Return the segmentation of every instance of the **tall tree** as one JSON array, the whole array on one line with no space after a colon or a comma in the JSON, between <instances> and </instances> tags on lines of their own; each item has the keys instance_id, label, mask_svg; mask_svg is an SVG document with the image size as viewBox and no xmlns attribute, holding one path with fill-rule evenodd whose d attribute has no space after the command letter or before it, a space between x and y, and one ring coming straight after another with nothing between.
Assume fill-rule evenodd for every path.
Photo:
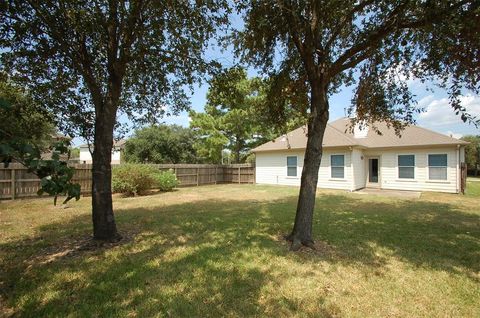
<instances>
[{"instance_id":1,"label":"tall tree","mask_svg":"<svg viewBox=\"0 0 480 318\"><path fill-rule=\"evenodd\" d=\"M232 150L234 162L238 163L243 161L247 152L257 145L271 139L274 131L268 126L264 125L259 116L260 110L265 101L265 92L266 82L259 78L248 78L246 71L242 68L234 67L219 74L211 80L204 113L190 112L191 121L190 126L195 129L200 137L196 145L200 156L211 162L220 163L222 150L227 149Z\"/></svg>"},{"instance_id":2,"label":"tall tree","mask_svg":"<svg viewBox=\"0 0 480 318\"><path fill-rule=\"evenodd\" d=\"M167 112L177 112L189 107L184 87L199 81L212 65L205 60L203 53L209 40L226 21L225 4L223 0L203 1L190 1L112 0L108 1L12 0L0 2L0 43L2 68L15 80L24 82L37 100L43 101L57 116L62 129L71 134L79 134L93 144L93 160L92 213L94 238L101 240L115 240L119 238L113 212L111 193L111 167L110 160L114 136L114 128L118 126L117 115L124 114L136 121L151 122Z\"/></svg>"},{"instance_id":3,"label":"tall tree","mask_svg":"<svg viewBox=\"0 0 480 318\"><path fill-rule=\"evenodd\" d=\"M469 115L459 102L459 93L465 88L479 92L480 46L479 2L474 0L434 1L397 0L393 1L377 0L346 1L342 0L311 0L303 1L281 0L246 0L237 2L237 9L245 17L245 27L233 36L237 51L244 60L259 68L272 77L274 91L268 95L277 97L272 102L292 97L307 104L283 103L271 106L272 111L281 114L289 113L284 107L304 107L308 125L308 136L294 227L288 239L292 241L291 249L296 250L302 245L313 247L312 224L319 168L322 156L322 140L329 117L329 98L343 86L358 83L351 110L355 115L352 123L370 124L378 120L385 121L399 132L404 125L414 122L416 108L403 77L416 76L425 79L439 79L441 84L448 87L453 108L465 121L478 122L476 118Z\"/></svg>"},{"instance_id":4,"label":"tall tree","mask_svg":"<svg viewBox=\"0 0 480 318\"><path fill-rule=\"evenodd\" d=\"M465 160L467 164L467 168L474 170L474 172L475 176L479 176L478 175L480 164L480 135L475 136L473 135L469 135L461 138L462 140L470 142L465 148Z\"/></svg>"},{"instance_id":5,"label":"tall tree","mask_svg":"<svg viewBox=\"0 0 480 318\"><path fill-rule=\"evenodd\" d=\"M34 102L32 98L21 88L8 81L0 80L0 100L5 104L0 109L0 122L2 123L0 127L0 144L4 145L10 143L28 144L37 148L41 151L46 150L51 143L56 133L54 122L53 123L54 116L40 105Z\"/></svg>"},{"instance_id":6,"label":"tall tree","mask_svg":"<svg viewBox=\"0 0 480 318\"><path fill-rule=\"evenodd\" d=\"M124 153L126 161L136 163L153 163L158 164L175 163L196 163L197 159L196 152L193 146L195 141L195 134L191 129L182 127L177 125L153 125L135 131L134 135L126 141Z\"/></svg>"}]
</instances>

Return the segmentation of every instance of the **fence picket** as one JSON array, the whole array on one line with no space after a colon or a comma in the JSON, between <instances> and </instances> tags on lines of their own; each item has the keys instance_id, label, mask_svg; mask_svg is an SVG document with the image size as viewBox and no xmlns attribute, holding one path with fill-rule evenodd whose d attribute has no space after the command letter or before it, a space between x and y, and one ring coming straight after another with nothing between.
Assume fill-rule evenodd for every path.
<instances>
[{"instance_id":1,"label":"fence picket","mask_svg":"<svg viewBox=\"0 0 480 318\"><path fill-rule=\"evenodd\" d=\"M174 172L180 182L180 186L198 186L210 184L233 183L255 183L255 165L249 164L215 165L211 164L152 164L152 166L162 171L170 170ZM37 191L40 187L40 180L30 173L28 173L27 168L20 164L10 164L8 168L0 167L0 199L14 199L22 197L30 197L37 196ZM91 192L92 181L91 172L92 164L71 164L76 169L73 180L81 185L83 195ZM238 180L233 177L237 174Z\"/></svg>"}]
</instances>

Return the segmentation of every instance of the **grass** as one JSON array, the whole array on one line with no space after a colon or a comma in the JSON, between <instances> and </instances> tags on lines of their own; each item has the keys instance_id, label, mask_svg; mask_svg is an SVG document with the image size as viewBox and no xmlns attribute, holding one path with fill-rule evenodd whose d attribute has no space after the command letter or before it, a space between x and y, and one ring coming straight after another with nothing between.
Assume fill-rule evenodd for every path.
<instances>
[{"instance_id":1,"label":"grass","mask_svg":"<svg viewBox=\"0 0 480 318\"><path fill-rule=\"evenodd\" d=\"M471 181L467 182L466 194L467 196L480 198L480 181ZM470 179L471 179L471 177L467 178Z\"/></svg>"},{"instance_id":2,"label":"grass","mask_svg":"<svg viewBox=\"0 0 480 318\"><path fill-rule=\"evenodd\" d=\"M0 314L30 317L212 317L267 316L292 317L480 317L480 218L479 197L480 183L470 182L468 196L433 193L427 193L417 200L406 200L331 191L319 191L315 213L314 230L318 251L303 250L292 254L281 237L291 229L296 204L297 188L244 185L204 186L142 197L114 199L118 227L126 238L121 244L108 248L82 250L78 245L90 236L90 198L83 198L66 209L54 208L50 199L38 199L0 202Z\"/></svg>"}]
</instances>

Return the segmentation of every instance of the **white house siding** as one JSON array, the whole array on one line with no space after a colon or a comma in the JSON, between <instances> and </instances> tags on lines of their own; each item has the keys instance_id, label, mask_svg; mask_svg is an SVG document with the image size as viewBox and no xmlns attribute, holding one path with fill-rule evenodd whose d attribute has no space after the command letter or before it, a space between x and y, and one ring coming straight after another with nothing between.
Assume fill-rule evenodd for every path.
<instances>
[{"instance_id":1,"label":"white house siding","mask_svg":"<svg viewBox=\"0 0 480 318\"><path fill-rule=\"evenodd\" d=\"M366 165L363 152L361 149L357 149L355 147L352 151L352 158L353 180L353 189L351 190L357 190L365 187L366 185Z\"/></svg>"},{"instance_id":2,"label":"white house siding","mask_svg":"<svg viewBox=\"0 0 480 318\"><path fill-rule=\"evenodd\" d=\"M457 167L459 154L455 146L447 148L402 149L380 150L367 150L363 152L365 156L380 156L380 178L381 188L386 189L413 190L414 191L432 191L458 193L458 185L457 181L458 171ZM447 154L447 180L429 180L428 154ZM400 179L398 176L398 155L408 155L406 154L415 155L415 164L414 179Z\"/></svg>"},{"instance_id":3,"label":"white house siding","mask_svg":"<svg viewBox=\"0 0 480 318\"><path fill-rule=\"evenodd\" d=\"M119 150L115 150L112 152L111 163L114 164L120 164L121 160L121 151Z\"/></svg>"},{"instance_id":4,"label":"white house siding","mask_svg":"<svg viewBox=\"0 0 480 318\"><path fill-rule=\"evenodd\" d=\"M261 184L268 184L291 185L299 186L304 158L304 150L297 151L292 150L290 151L283 151L261 152L256 153L256 183ZM324 151L324 153L319 171L318 187L325 188L352 190L352 181L353 175L351 161L351 151L347 149L331 151L331 150ZM345 155L345 168L344 172L345 178L340 180L331 178L330 157L333 154L341 154ZM297 156L297 177L287 177L287 156Z\"/></svg>"},{"instance_id":5,"label":"white house siding","mask_svg":"<svg viewBox=\"0 0 480 318\"><path fill-rule=\"evenodd\" d=\"M92 157L87 147L83 148L83 146L80 150L79 160L81 164L82 163L91 164L92 162ZM120 164L121 162L121 151L117 149L112 152L111 163L112 164Z\"/></svg>"},{"instance_id":6,"label":"white house siding","mask_svg":"<svg viewBox=\"0 0 480 318\"><path fill-rule=\"evenodd\" d=\"M80 163L84 163L84 162L88 164L92 163L92 158L90 153L88 149L89 148L80 148L80 150L79 159Z\"/></svg>"}]
</instances>

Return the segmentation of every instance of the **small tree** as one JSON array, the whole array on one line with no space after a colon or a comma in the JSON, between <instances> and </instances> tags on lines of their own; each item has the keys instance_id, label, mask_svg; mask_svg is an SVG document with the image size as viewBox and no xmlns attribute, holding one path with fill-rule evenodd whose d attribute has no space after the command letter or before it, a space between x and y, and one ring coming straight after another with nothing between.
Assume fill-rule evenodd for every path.
<instances>
[{"instance_id":1,"label":"small tree","mask_svg":"<svg viewBox=\"0 0 480 318\"><path fill-rule=\"evenodd\" d=\"M197 159L196 152L193 146L195 139L194 133L191 129L182 127L177 125L155 125L143 128L135 131L134 135L126 141L124 153L126 161L134 163L153 163L157 164L178 163L196 163Z\"/></svg>"},{"instance_id":2,"label":"small tree","mask_svg":"<svg viewBox=\"0 0 480 318\"><path fill-rule=\"evenodd\" d=\"M226 5L224 0L203 1L156 1L142 0L124 1L116 0L108 1L68 0L31 1L13 0L0 3L0 47L2 67L16 81L21 81L29 86L34 98L46 104L57 117L62 129L70 134L81 135L93 144L92 187L92 214L94 239L115 240L119 238L112 207L111 186L111 166L110 161L115 129L118 125L117 116L123 114L134 120L142 122L152 122L160 116L188 108L188 102L184 88L198 81L214 66L205 60L203 53L208 41L226 21Z\"/></svg>"},{"instance_id":3,"label":"small tree","mask_svg":"<svg viewBox=\"0 0 480 318\"><path fill-rule=\"evenodd\" d=\"M478 74L480 67L480 22L479 1L449 1L372 0L350 1L337 0L317 1L268 0L264 1L245 0L237 2L237 9L245 18L245 28L234 35L233 39L239 53L245 61L260 68L272 78L270 97L272 117L284 120L293 109L304 113L307 119L308 135L299 196L294 226L288 239L292 241L291 249L296 250L302 245L313 247L312 224L319 168L322 157L322 142L326 126L329 119L329 98L343 86L357 84L351 112L356 114L351 123L373 123L378 120L385 121L399 132L406 124L413 122L416 109L406 83L400 79L414 75L418 77L440 79L440 83L448 86L453 108L466 121L476 122L460 104L458 96L464 88L480 91Z\"/></svg>"}]
</instances>

